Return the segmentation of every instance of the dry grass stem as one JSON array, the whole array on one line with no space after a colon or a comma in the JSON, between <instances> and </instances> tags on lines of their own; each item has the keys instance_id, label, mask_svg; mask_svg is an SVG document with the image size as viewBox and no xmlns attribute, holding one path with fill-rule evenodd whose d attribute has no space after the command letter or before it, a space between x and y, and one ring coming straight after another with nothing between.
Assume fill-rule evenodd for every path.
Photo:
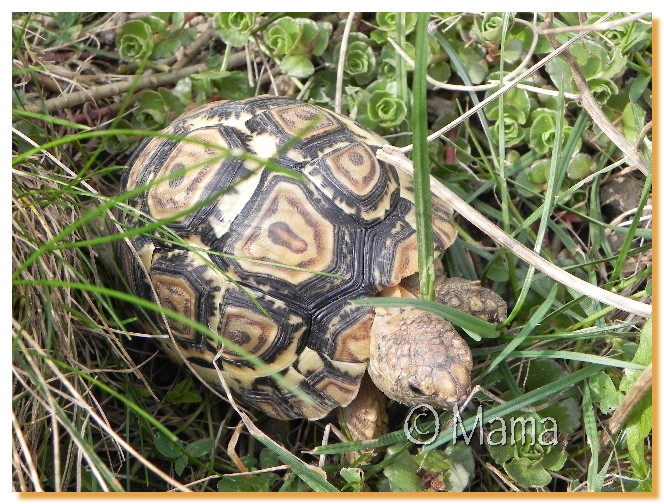
<instances>
[{"instance_id":1,"label":"dry grass stem","mask_svg":"<svg viewBox=\"0 0 664 504\"><path fill-rule=\"evenodd\" d=\"M610 30L633 22L651 14L648 12L642 12L629 15L615 21L603 22L599 22L588 25L566 26L567 27L540 29L538 30L540 34L547 35L587 31L597 32L601 31Z\"/></svg>"},{"instance_id":2,"label":"dry grass stem","mask_svg":"<svg viewBox=\"0 0 664 504\"><path fill-rule=\"evenodd\" d=\"M337 67L335 97L335 105L334 109L337 114L341 114L344 69L349 36L355 14L354 12L349 12L343 33L340 47L339 60Z\"/></svg>"}]
</instances>

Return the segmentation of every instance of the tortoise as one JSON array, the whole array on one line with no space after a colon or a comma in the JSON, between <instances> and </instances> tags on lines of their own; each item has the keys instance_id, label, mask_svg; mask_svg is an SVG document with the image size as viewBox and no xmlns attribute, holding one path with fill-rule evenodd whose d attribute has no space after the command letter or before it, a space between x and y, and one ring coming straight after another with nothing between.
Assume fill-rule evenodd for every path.
<instances>
[{"instance_id":1,"label":"tortoise","mask_svg":"<svg viewBox=\"0 0 664 504\"><path fill-rule=\"evenodd\" d=\"M349 119L312 104L273 96L261 96L245 100L213 102L185 113L162 131L167 135L146 139L131 157L122 176L122 191L134 191L127 203L135 209L122 217L130 228L153 220L165 222L168 231L130 237L131 246L121 246L119 259L131 291L201 323L223 337L217 342L178 320L162 320L160 328L171 333L170 346L204 382L220 390L219 370L234 396L245 405L280 419L322 419L336 406L347 406L356 397L365 372L386 396L406 405L426 404L449 409L468 396L472 363L469 347L446 319L412 308L376 308L354 304L353 300L373 296L413 297L417 295L417 249L412 178L376 158L376 151L388 141ZM492 322L505 318L506 304L497 294L469 280L440 278L436 285L438 300ZM457 238L450 208L440 198L433 196L433 230L436 254L441 254Z\"/></svg>"}]
</instances>

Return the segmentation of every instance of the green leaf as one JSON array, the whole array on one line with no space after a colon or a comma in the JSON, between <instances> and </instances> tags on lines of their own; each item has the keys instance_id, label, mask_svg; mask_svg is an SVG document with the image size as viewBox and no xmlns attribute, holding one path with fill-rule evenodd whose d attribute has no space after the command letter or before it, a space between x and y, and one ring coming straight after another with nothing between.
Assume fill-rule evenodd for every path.
<instances>
[{"instance_id":1,"label":"green leaf","mask_svg":"<svg viewBox=\"0 0 664 504\"><path fill-rule=\"evenodd\" d=\"M542 467L540 460L531 460L527 458L516 458L507 463L503 466L507 474L519 485L527 487L543 487L547 485L551 482L551 477L547 470Z\"/></svg>"},{"instance_id":2,"label":"green leaf","mask_svg":"<svg viewBox=\"0 0 664 504\"><path fill-rule=\"evenodd\" d=\"M439 82L446 82L450 79L451 75L451 68L449 64L445 61L440 61L427 67L427 75L432 78ZM464 140L459 138L457 141L458 144L458 140Z\"/></svg>"},{"instance_id":3,"label":"green leaf","mask_svg":"<svg viewBox=\"0 0 664 504\"><path fill-rule=\"evenodd\" d=\"M628 103L625 107L621 116L622 131L626 138L631 144L635 144L639 138L641 132L645 125L645 111L637 105L633 103Z\"/></svg>"},{"instance_id":4,"label":"green leaf","mask_svg":"<svg viewBox=\"0 0 664 504\"><path fill-rule=\"evenodd\" d=\"M583 153L576 153L567 166L567 177L572 180L580 180L586 177L593 172L593 161L590 155Z\"/></svg>"},{"instance_id":5,"label":"green leaf","mask_svg":"<svg viewBox=\"0 0 664 504\"><path fill-rule=\"evenodd\" d=\"M315 38L313 42L313 48L310 53L316 56L321 56L324 52L327 49L331 33L332 33L333 27L331 23L323 21L316 22L317 29Z\"/></svg>"},{"instance_id":6,"label":"green leaf","mask_svg":"<svg viewBox=\"0 0 664 504\"><path fill-rule=\"evenodd\" d=\"M647 75L639 74L631 81L629 89L629 103L635 104L639 100L650 84L652 79L651 75Z\"/></svg>"},{"instance_id":7,"label":"green leaf","mask_svg":"<svg viewBox=\"0 0 664 504\"><path fill-rule=\"evenodd\" d=\"M529 181L534 184L545 184L548 182L548 178L550 170L551 161L548 157L544 159L541 159L533 163L532 166L524 171Z\"/></svg>"},{"instance_id":8,"label":"green leaf","mask_svg":"<svg viewBox=\"0 0 664 504\"><path fill-rule=\"evenodd\" d=\"M436 487L445 487L444 474L453 466L451 460L446 456L442 450L435 450L425 453L420 452L415 458L418 463L419 469L419 473L427 482L430 488L434 482ZM449 491L453 491L446 487L444 488ZM461 444L453 446L466 446Z\"/></svg>"},{"instance_id":9,"label":"green leaf","mask_svg":"<svg viewBox=\"0 0 664 504\"><path fill-rule=\"evenodd\" d=\"M650 473L650 464L646 459L644 440L651 434L653 413L652 408L652 396L649 394L642 399L632 411L626 424L625 431L629 456L630 461L636 477L642 479L646 479Z\"/></svg>"},{"instance_id":10,"label":"green leaf","mask_svg":"<svg viewBox=\"0 0 664 504\"><path fill-rule=\"evenodd\" d=\"M460 492L467 488L474 477L475 473L475 466L473 453L471 448L467 445L463 443L456 443L448 445L444 450L436 450L425 453L418 454L415 458L419 463L421 470L427 471L427 480L437 481L444 490L450 492Z\"/></svg>"},{"instance_id":11,"label":"green leaf","mask_svg":"<svg viewBox=\"0 0 664 504\"><path fill-rule=\"evenodd\" d=\"M558 432L571 434L577 430L581 423L581 410L578 399L572 391L570 391L560 397L552 404L543 409L539 410L538 413L541 418L551 417L555 420ZM528 365L528 371L525 383L525 387L527 391L535 391L546 386L560 381L569 376L569 372L562 366L556 362L546 359L532 359Z\"/></svg>"},{"instance_id":12,"label":"green leaf","mask_svg":"<svg viewBox=\"0 0 664 504\"><path fill-rule=\"evenodd\" d=\"M310 76L314 73L314 66L307 56L303 55L286 56L280 63L279 67L284 74L297 78L306 78Z\"/></svg>"},{"instance_id":13,"label":"green leaf","mask_svg":"<svg viewBox=\"0 0 664 504\"><path fill-rule=\"evenodd\" d=\"M484 83L488 73L488 65L485 58L479 50L475 48L462 46L457 49L457 54L464 67L464 69L468 75L472 84L476 85Z\"/></svg>"},{"instance_id":14,"label":"green leaf","mask_svg":"<svg viewBox=\"0 0 664 504\"><path fill-rule=\"evenodd\" d=\"M499 465L503 465L513 458L515 455L515 447L507 439L506 442L501 442L500 437L500 422L494 422L489 425L487 435L487 449L492 459Z\"/></svg>"},{"instance_id":15,"label":"green leaf","mask_svg":"<svg viewBox=\"0 0 664 504\"><path fill-rule=\"evenodd\" d=\"M503 58L506 63L514 63L518 61L522 54L524 50L524 46L522 41L518 39L514 38L509 38L506 42L501 54Z\"/></svg>"},{"instance_id":16,"label":"green leaf","mask_svg":"<svg viewBox=\"0 0 664 504\"><path fill-rule=\"evenodd\" d=\"M531 125L529 132L529 142L531 147L536 151L542 154L546 154L551 149L553 142L553 136L555 132L555 120L550 114L539 114L534 120Z\"/></svg>"},{"instance_id":17,"label":"green leaf","mask_svg":"<svg viewBox=\"0 0 664 504\"><path fill-rule=\"evenodd\" d=\"M110 153L119 153L126 152L138 141L132 135L124 134L111 135L104 138L102 142L105 150ZM118 130L130 130L132 127L130 123L125 119L120 119L115 125Z\"/></svg>"},{"instance_id":18,"label":"green leaf","mask_svg":"<svg viewBox=\"0 0 664 504\"><path fill-rule=\"evenodd\" d=\"M174 465L174 469L177 475L181 476L185 468L187 467L188 463L188 459L187 457L183 455L175 461Z\"/></svg>"},{"instance_id":19,"label":"green leaf","mask_svg":"<svg viewBox=\"0 0 664 504\"><path fill-rule=\"evenodd\" d=\"M151 130L157 130L163 128L168 123L169 115L167 106L163 96L159 92L152 90L146 90L140 96L137 101L137 108L134 112L134 116L141 128Z\"/></svg>"},{"instance_id":20,"label":"green leaf","mask_svg":"<svg viewBox=\"0 0 664 504\"><path fill-rule=\"evenodd\" d=\"M294 51L299 37L300 30L298 25L292 17L286 16L275 21L269 26L265 33L265 39L268 45L276 55L285 55Z\"/></svg>"},{"instance_id":21,"label":"green leaf","mask_svg":"<svg viewBox=\"0 0 664 504\"><path fill-rule=\"evenodd\" d=\"M608 97L617 92L617 88L612 81L623 74L626 69L626 59L617 47L608 48L600 43L590 39L586 39L572 46L568 50L581 68L583 75L587 80L593 94L600 104L605 102ZM578 92L570 67L563 58L555 58L546 65L547 72L558 89L571 92Z\"/></svg>"},{"instance_id":22,"label":"green leaf","mask_svg":"<svg viewBox=\"0 0 664 504\"><path fill-rule=\"evenodd\" d=\"M472 450L468 445L461 443L447 445L444 452L452 463L451 467L445 474L444 480L445 484L445 489L451 492L459 492L464 490L469 487L475 476L475 458Z\"/></svg>"},{"instance_id":23,"label":"green leaf","mask_svg":"<svg viewBox=\"0 0 664 504\"><path fill-rule=\"evenodd\" d=\"M182 445L181 441L175 442L165 436L159 431L154 438L154 443L155 447L159 452L163 456L168 459L174 460L182 456L183 452Z\"/></svg>"},{"instance_id":24,"label":"green leaf","mask_svg":"<svg viewBox=\"0 0 664 504\"><path fill-rule=\"evenodd\" d=\"M354 37L349 39L344 66L344 75L358 84L365 84L371 81L376 71L376 58L373 50L368 42L368 38L361 34L350 34ZM338 67L341 44L339 44L335 47L334 56L334 62Z\"/></svg>"},{"instance_id":25,"label":"green leaf","mask_svg":"<svg viewBox=\"0 0 664 504\"><path fill-rule=\"evenodd\" d=\"M54 12L52 15L53 19L59 28L69 28L73 26L79 19L80 13L76 12Z\"/></svg>"},{"instance_id":26,"label":"green leaf","mask_svg":"<svg viewBox=\"0 0 664 504\"><path fill-rule=\"evenodd\" d=\"M161 96L166 106L169 116L175 115L179 116L181 114L185 111L185 103L180 95L175 94L168 89L164 88L159 88L158 92Z\"/></svg>"},{"instance_id":27,"label":"green leaf","mask_svg":"<svg viewBox=\"0 0 664 504\"><path fill-rule=\"evenodd\" d=\"M260 453L259 458L260 469L266 469L274 467L279 465L279 460L276 454L271 451L271 450L267 448L263 448Z\"/></svg>"},{"instance_id":28,"label":"green leaf","mask_svg":"<svg viewBox=\"0 0 664 504\"><path fill-rule=\"evenodd\" d=\"M650 465L646 460L644 440L649 436L652 430L653 413L652 408L652 396L650 392L636 406L631 413L625 427L629 457L636 476L641 479L646 479L650 472ZM639 345L632 361L644 365L649 364L652 360L652 317L647 320L642 329ZM633 372L629 373L627 369L619 387L621 391L627 392L638 378L641 372Z\"/></svg>"},{"instance_id":29,"label":"green leaf","mask_svg":"<svg viewBox=\"0 0 664 504\"><path fill-rule=\"evenodd\" d=\"M390 44L382 45L380 56L377 60L378 72L379 77L392 81L396 81L396 70L397 66L401 61L401 56L398 55L394 47ZM403 49L410 58L414 61L415 59L415 49L414 45L406 41ZM409 64L405 66L407 71L413 71L413 66ZM427 68L429 72L431 67Z\"/></svg>"},{"instance_id":30,"label":"green leaf","mask_svg":"<svg viewBox=\"0 0 664 504\"><path fill-rule=\"evenodd\" d=\"M201 395L193 387L193 381L191 377L187 376L166 393L166 398L167 400L176 404L181 404L200 403L202 400Z\"/></svg>"},{"instance_id":31,"label":"green leaf","mask_svg":"<svg viewBox=\"0 0 664 504\"><path fill-rule=\"evenodd\" d=\"M388 37L395 39L398 25L398 14L395 12L378 12L376 15L376 22L378 29L372 30L370 34L371 39L381 44L386 44ZM408 12L404 14L403 30L405 35L412 32L415 27L417 17L415 12Z\"/></svg>"},{"instance_id":32,"label":"green leaf","mask_svg":"<svg viewBox=\"0 0 664 504\"><path fill-rule=\"evenodd\" d=\"M249 492L253 490L252 485L250 484L248 479L242 476L234 477L221 477L217 484L217 492Z\"/></svg>"},{"instance_id":33,"label":"green leaf","mask_svg":"<svg viewBox=\"0 0 664 504\"><path fill-rule=\"evenodd\" d=\"M406 452L395 458L391 464L385 467L383 471L388 480L391 491L396 492L415 492L425 490L417 473L419 465L414 457ZM394 454L397 448L391 446L387 451L387 457Z\"/></svg>"},{"instance_id":34,"label":"green leaf","mask_svg":"<svg viewBox=\"0 0 664 504\"><path fill-rule=\"evenodd\" d=\"M619 404L623 396L618 390L608 374L602 371L589 379L589 387L593 400L594 401L599 403L600 410L603 414L607 414L613 412Z\"/></svg>"},{"instance_id":35,"label":"green leaf","mask_svg":"<svg viewBox=\"0 0 664 504\"><path fill-rule=\"evenodd\" d=\"M184 449L188 456L194 458L198 458L203 456L209 453L213 450L214 446L214 439L207 437L209 438L204 438L193 441L185 446Z\"/></svg>"},{"instance_id":36,"label":"green leaf","mask_svg":"<svg viewBox=\"0 0 664 504\"><path fill-rule=\"evenodd\" d=\"M229 71L209 70L191 76L192 90L198 93L203 93L207 96L218 94L222 95L227 99L242 99L253 95L247 81L246 73L239 71Z\"/></svg>"},{"instance_id":37,"label":"green leaf","mask_svg":"<svg viewBox=\"0 0 664 504\"><path fill-rule=\"evenodd\" d=\"M611 96L618 93L618 87L614 82L608 79L600 78L593 79L589 79L587 82L593 96L600 105L605 104Z\"/></svg>"},{"instance_id":38,"label":"green leaf","mask_svg":"<svg viewBox=\"0 0 664 504\"><path fill-rule=\"evenodd\" d=\"M504 24L508 25L508 31L511 24L511 16L506 13L487 13L481 17L476 15L473 29L471 33L481 40L485 42L496 44L501 41Z\"/></svg>"},{"instance_id":39,"label":"green leaf","mask_svg":"<svg viewBox=\"0 0 664 504\"><path fill-rule=\"evenodd\" d=\"M593 490L599 487L600 483L598 479L599 465L599 438L596 415L593 406L591 398L591 393L587 382L583 384L582 393L582 405L585 435L587 445L589 448L589 462L587 472L587 482L589 490Z\"/></svg>"},{"instance_id":40,"label":"green leaf","mask_svg":"<svg viewBox=\"0 0 664 504\"><path fill-rule=\"evenodd\" d=\"M510 117L519 124L524 125L530 113L531 103L528 94L525 90L518 88L512 88L503 95L503 103L504 115ZM485 107L486 117L491 120L498 120L500 116L500 107L499 100L495 100ZM555 112L545 109L539 113L545 113L549 115L555 116ZM495 89L485 95L488 97L495 93Z\"/></svg>"},{"instance_id":41,"label":"green leaf","mask_svg":"<svg viewBox=\"0 0 664 504\"><path fill-rule=\"evenodd\" d=\"M165 13L153 13L148 16L140 19L150 27L152 31L159 35L166 36L168 35L168 20L169 14L164 12Z\"/></svg>"},{"instance_id":42,"label":"green leaf","mask_svg":"<svg viewBox=\"0 0 664 504\"><path fill-rule=\"evenodd\" d=\"M160 59L169 57L175 54L175 53L182 45L180 40L176 38L166 38L156 43L151 54L151 59Z\"/></svg>"},{"instance_id":43,"label":"green leaf","mask_svg":"<svg viewBox=\"0 0 664 504\"><path fill-rule=\"evenodd\" d=\"M178 30L182 28L184 24L185 20L185 16L183 12L173 12L175 13L171 13L171 24L172 28Z\"/></svg>"},{"instance_id":44,"label":"green leaf","mask_svg":"<svg viewBox=\"0 0 664 504\"><path fill-rule=\"evenodd\" d=\"M504 123L505 147L511 147L517 145L525 138L526 130L519 124L518 120L514 120L511 116L504 116ZM491 126L489 129L490 138L495 144L499 144L500 132L499 124L498 123Z\"/></svg>"},{"instance_id":45,"label":"green leaf","mask_svg":"<svg viewBox=\"0 0 664 504\"><path fill-rule=\"evenodd\" d=\"M345 467L340 469L339 474L351 487L354 492L359 492L362 490L363 482L363 472L361 469L352 467Z\"/></svg>"},{"instance_id":46,"label":"green leaf","mask_svg":"<svg viewBox=\"0 0 664 504\"><path fill-rule=\"evenodd\" d=\"M321 55L327 47L332 28L331 24L327 22L321 22L317 23L307 18L294 18L286 16L276 20L270 25L265 33L265 40L276 56L293 56L313 54L317 56ZM312 75L313 71L304 76Z\"/></svg>"},{"instance_id":47,"label":"green leaf","mask_svg":"<svg viewBox=\"0 0 664 504\"><path fill-rule=\"evenodd\" d=\"M307 101L311 101L328 106L331 109L334 105L336 77L336 73L330 70L316 71L311 79L309 88L305 96Z\"/></svg>"},{"instance_id":48,"label":"green leaf","mask_svg":"<svg viewBox=\"0 0 664 504\"><path fill-rule=\"evenodd\" d=\"M633 358L631 362L643 365L649 365L652 361L652 318L649 318L642 328L638 346ZM625 374L619 385L619 390L624 393L627 393L634 383L635 383L643 371L637 370L625 370Z\"/></svg>"},{"instance_id":49,"label":"green leaf","mask_svg":"<svg viewBox=\"0 0 664 504\"><path fill-rule=\"evenodd\" d=\"M549 446L541 458L541 466L549 471L560 471L567 461L567 455L565 452L563 443L557 443L559 444Z\"/></svg>"}]
</instances>

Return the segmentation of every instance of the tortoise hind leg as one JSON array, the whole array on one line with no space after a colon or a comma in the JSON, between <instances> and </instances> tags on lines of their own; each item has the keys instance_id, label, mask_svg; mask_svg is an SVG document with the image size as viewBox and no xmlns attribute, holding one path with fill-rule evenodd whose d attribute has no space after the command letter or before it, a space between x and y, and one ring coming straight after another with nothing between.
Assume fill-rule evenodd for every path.
<instances>
[{"instance_id":1,"label":"tortoise hind leg","mask_svg":"<svg viewBox=\"0 0 664 504\"><path fill-rule=\"evenodd\" d=\"M386 411L386 400L384 394L378 390L367 372L363 377L359 391L355 399L346 406L343 410L347 426L353 440L365 440L374 439L387 432L387 427L388 419Z\"/></svg>"},{"instance_id":2,"label":"tortoise hind leg","mask_svg":"<svg viewBox=\"0 0 664 504\"><path fill-rule=\"evenodd\" d=\"M367 372L363 378L357 396L342 410L344 419L352 440L357 441L363 441L375 439L388 432L388 418L386 408L386 397L376 386ZM352 464L361 454L370 453L373 457L379 454L376 449L369 449L358 452L346 452L346 459Z\"/></svg>"}]
</instances>

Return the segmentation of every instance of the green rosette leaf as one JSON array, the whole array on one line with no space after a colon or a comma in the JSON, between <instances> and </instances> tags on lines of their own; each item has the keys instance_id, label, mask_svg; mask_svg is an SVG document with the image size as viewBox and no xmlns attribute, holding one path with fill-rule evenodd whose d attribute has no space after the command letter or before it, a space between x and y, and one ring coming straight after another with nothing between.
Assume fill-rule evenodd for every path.
<instances>
[{"instance_id":1,"label":"green rosette leaf","mask_svg":"<svg viewBox=\"0 0 664 504\"><path fill-rule=\"evenodd\" d=\"M245 45L249 39L257 14L249 12L223 12L214 14L213 23L215 28L224 42L231 47L240 47Z\"/></svg>"},{"instance_id":2,"label":"green rosette leaf","mask_svg":"<svg viewBox=\"0 0 664 504\"><path fill-rule=\"evenodd\" d=\"M385 128L390 128L401 124L406 117L407 111L406 104L400 99L396 97L388 91L375 91L370 96L368 102L368 107L367 111L370 119Z\"/></svg>"},{"instance_id":3,"label":"green rosette leaf","mask_svg":"<svg viewBox=\"0 0 664 504\"><path fill-rule=\"evenodd\" d=\"M151 54L154 44L154 38L152 30L148 24L141 20L134 20L125 24L118 33L116 39L116 43L119 49L120 57L124 60L132 61L141 59Z\"/></svg>"}]
</instances>

